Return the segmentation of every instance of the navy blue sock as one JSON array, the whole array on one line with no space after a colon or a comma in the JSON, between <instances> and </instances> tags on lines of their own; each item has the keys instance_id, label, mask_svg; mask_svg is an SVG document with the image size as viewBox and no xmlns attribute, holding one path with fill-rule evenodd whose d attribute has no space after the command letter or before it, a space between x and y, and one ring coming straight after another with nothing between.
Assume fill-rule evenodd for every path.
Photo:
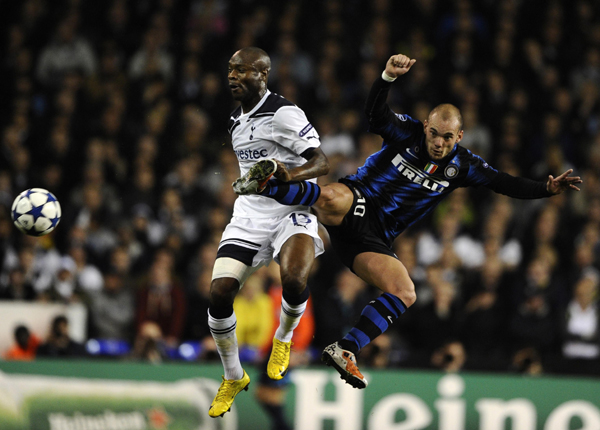
<instances>
[{"instance_id":1,"label":"navy blue sock","mask_svg":"<svg viewBox=\"0 0 600 430\"><path fill-rule=\"evenodd\" d=\"M272 179L267 182L265 189L259 194L261 195L272 198L284 205L300 205L311 206L316 202L320 195L321 191L320 187L315 183L304 181L283 182L276 179Z\"/></svg>"},{"instance_id":2,"label":"navy blue sock","mask_svg":"<svg viewBox=\"0 0 600 430\"><path fill-rule=\"evenodd\" d=\"M399 316L405 312L407 308L401 300L396 296L388 293L384 293L375 300L371 301L363 310L359 321L339 343L340 347L350 351L355 354L374 339L388 329L390 325L397 320Z\"/></svg>"}]
</instances>

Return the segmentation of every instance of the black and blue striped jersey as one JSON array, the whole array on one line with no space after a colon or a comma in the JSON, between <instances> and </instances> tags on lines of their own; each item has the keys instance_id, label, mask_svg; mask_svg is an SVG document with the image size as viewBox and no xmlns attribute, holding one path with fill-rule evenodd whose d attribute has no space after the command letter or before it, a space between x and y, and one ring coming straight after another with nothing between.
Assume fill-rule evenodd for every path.
<instances>
[{"instance_id":1,"label":"black and blue striped jersey","mask_svg":"<svg viewBox=\"0 0 600 430\"><path fill-rule=\"evenodd\" d=\"M344 178L342 182L351 183L366 197L369 205L379 218L380 224L379 228L389 244L409 226L422 218L455 189L459 187L478 186L486 186L497 192L519 198L537 198L549 196L544 183L521 178L516 178L495 169L480 157L456 143L453 149L444 159L434 162L428 155L425 144L425 134L423 124L407 115L396 114L386 105L387 94L390 84L379 78L374 84L368 99L366 109L370 126L369 131L380 135L384 138L381 150L368 157L364 165L358 169L357 173Z\"/></svg>"}]
</instances>

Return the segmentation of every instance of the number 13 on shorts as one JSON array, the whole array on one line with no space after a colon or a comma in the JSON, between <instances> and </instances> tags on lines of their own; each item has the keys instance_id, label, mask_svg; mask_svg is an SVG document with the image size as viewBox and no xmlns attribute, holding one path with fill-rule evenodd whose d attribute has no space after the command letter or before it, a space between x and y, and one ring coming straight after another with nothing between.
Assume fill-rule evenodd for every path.
<instances>
[{"instance_id":1,"label":"number 13 on shorts","mask_svg":"<svg viewBox=\"0 0 600 430\"><path fill-rule=\"evenodd\" d=\"M301 213L290 213L289 217L294 225L295 226L307 228L307 225L311 223L311 219L305 214Z\"/></svg>"}]
</instances>

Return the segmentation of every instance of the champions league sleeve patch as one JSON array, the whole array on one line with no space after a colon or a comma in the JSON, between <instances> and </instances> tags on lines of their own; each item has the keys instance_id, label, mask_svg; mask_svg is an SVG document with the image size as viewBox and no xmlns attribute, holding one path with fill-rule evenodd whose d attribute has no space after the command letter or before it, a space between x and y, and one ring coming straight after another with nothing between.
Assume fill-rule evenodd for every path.
<instances>
[{"instance_id":1,"label":"champions league sleeve patch","mask_svg":"<svg viewBox=\"0 0 600 430\"><path fill-rule=\"evenodd\" d=\"M301 137L304 137L312 128L313 130L313 125L309 123L309 124L304 127L299 133L300 138Z\"/></svg>"}]
</instances>

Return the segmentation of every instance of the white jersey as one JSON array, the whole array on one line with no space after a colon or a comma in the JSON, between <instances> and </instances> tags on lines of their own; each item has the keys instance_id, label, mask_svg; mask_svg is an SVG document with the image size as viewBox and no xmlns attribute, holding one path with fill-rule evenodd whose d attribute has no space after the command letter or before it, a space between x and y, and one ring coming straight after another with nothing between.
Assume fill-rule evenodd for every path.
<instances>
[{"instance_id":1,"label":"white jersey","mask_svg":"<svg viewBox=\"0 0 600 430\"><path fill-rule=\"evenodd\" d=\"M311 148L315 148L320 146L319 136L301 109L281 96L267 90L266 94L250 112L246 113L242 112L241 106L232 113L229 123L229 131L232 137L233 148L239 162L241 177L259 160L272 158L283 162L289 170L305 163L306 159L299 155ZM301 210L308 210L307 206L292 206L282 205L273 199L257 195L239 196L235 202L233 216L256 218L264 218L278 216L285 216L291 212Z\"/></svg>"}]
</instances>

